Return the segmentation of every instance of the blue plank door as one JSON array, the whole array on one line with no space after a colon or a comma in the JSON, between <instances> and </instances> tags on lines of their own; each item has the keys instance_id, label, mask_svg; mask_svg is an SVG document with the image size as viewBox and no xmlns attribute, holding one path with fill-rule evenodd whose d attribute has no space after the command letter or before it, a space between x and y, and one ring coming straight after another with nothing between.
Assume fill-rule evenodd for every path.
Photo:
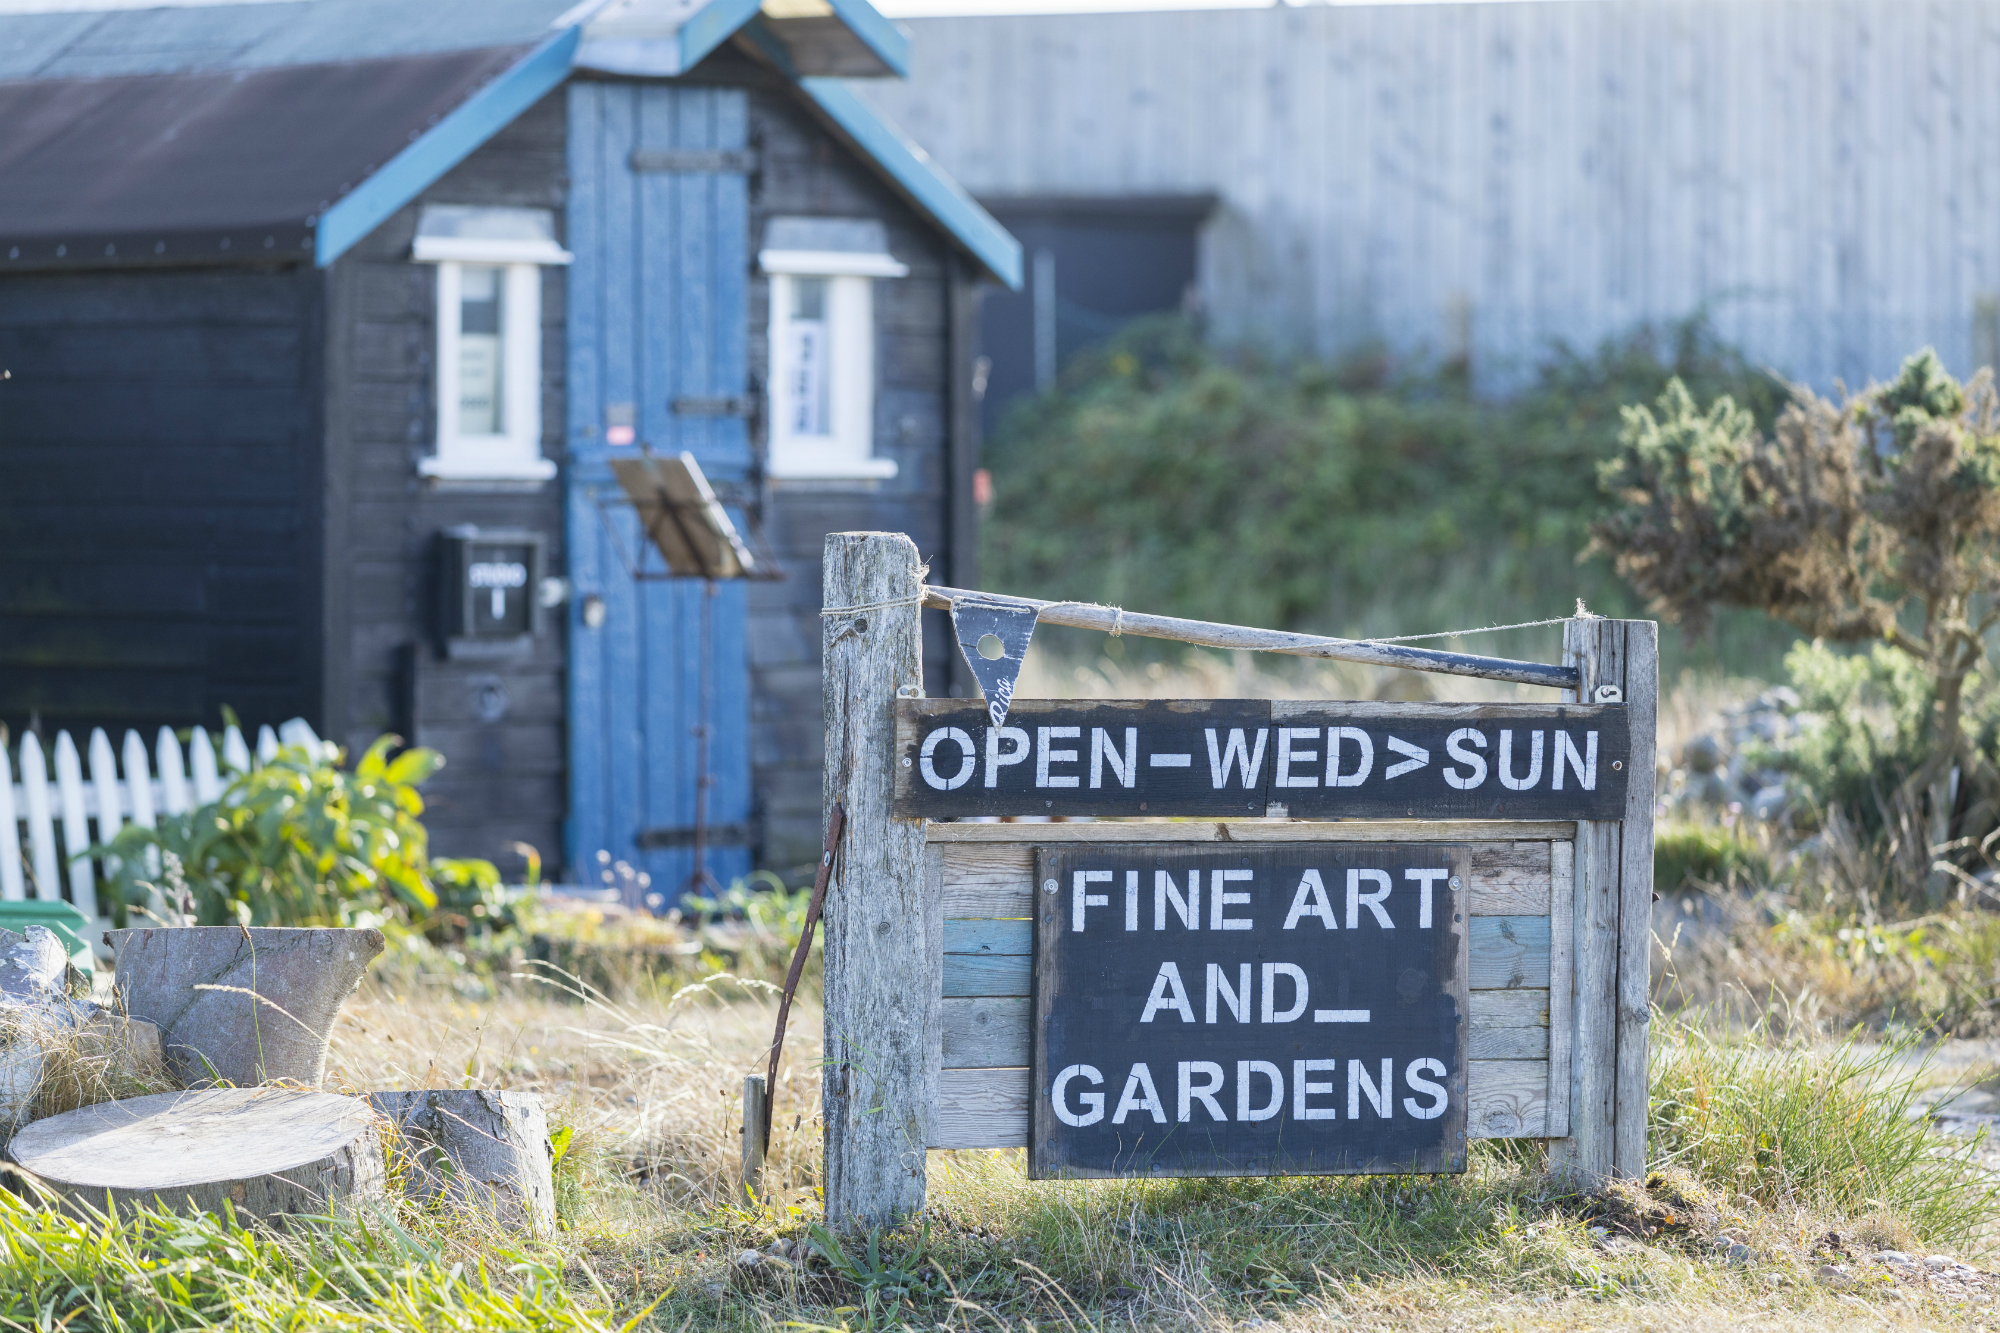
<instances>
[{"instance_id":1,"label":"blue plank door","mask_svg":"<svg viewBox=\"0 0 2000 1333\"><path fill-rule=\"evenodd\" d=\"M598 882L602 851L646 873L672 907L693 865L688 837L695 819L703 582L635 582L629 568L646 544L608 466L611 458L637 453L637 443L613 444L617 424L662 454L689 450L717 483L745 481L751 462L746 420L716 408L747 393L748 200L746 175L716 169L742 161L747 135L747 96L738 90L580 81L570 84L568 243L574 254L568 288L567 536L574 595L569 604L570 864L581 883ZM709 848L708 867L724 888L750 870L749 827L752 801L744 588L724 582L713 599L709 652L709 820L722 842Z\"/></svg>"}]
</instances>

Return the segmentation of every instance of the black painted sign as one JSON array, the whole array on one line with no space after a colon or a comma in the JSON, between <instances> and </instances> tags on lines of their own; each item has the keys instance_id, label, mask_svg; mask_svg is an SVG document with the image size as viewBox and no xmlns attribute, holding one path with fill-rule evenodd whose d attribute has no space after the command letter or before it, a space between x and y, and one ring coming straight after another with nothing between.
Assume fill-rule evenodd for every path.
<instances>
[{"instance_id":1,"label":"black painted sign","mask_svg":"<svg viewBox=\"0 0 2000 1333\"><path fill-rule=\"evenodd\" d=\"M898 700L895 814L906 817L1037 815L1582 820L1623 818L1630 752L1627 710L1621 705L1504 705L1317 703L1261 700L1097 702L1015 700L1003 726L992 726L983 705L972 701Z\"/></svg>"},{"instance_id":2,"label":"black painted sign","mask_svg":"<svg viewBox=\"0 0 2000 1333\"><path fill-rule=\"evenodd\" d=\"M1035 1178L1456 1172L1465 1165L1468 852L1450 845L1315 843L1192 848L1185 844L1116 844L1038 849L1030 1175Z\"/></svg>"}]
</instances>

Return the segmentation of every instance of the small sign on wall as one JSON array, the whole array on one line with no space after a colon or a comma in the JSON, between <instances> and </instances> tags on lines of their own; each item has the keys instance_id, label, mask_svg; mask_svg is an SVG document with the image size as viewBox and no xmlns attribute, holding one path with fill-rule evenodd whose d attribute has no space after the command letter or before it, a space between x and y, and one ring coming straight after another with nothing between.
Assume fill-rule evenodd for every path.
<instances>
[{"instance_id":1,"label":"small sign on wall","mask_svg":"<svg viewBox=\"0 0 2000 1333\"><path fill-rule=\"evenodd\" d=\"M1327 843L1269 845L1110 844L1037 849L1030 1173L1032 1178L1457 1172L1465 1169L1469 852L1449 844Z\"/></svg>"},{"instance_id":2,"label":"small sign on wall","mask_svg":"<svg viewBox=\"0 0 2000 1333\"><path fill-rule=\"evenodd\" d=\"M442 635L447 655L453 658L505 655L525 650L540 631L539 588L543 571L544 537L540 533L463 526L446 530L440 535L442 574L440 601Z\"/></svg>"}]
</instances>

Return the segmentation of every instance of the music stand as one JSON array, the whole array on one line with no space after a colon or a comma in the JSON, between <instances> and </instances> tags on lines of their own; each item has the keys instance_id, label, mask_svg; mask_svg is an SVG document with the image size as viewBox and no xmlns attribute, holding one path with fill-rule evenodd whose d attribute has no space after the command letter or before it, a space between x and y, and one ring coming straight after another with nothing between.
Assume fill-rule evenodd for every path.
<instances>
[{"instance_id":1,"label":"music stand","mask_svg":"<svg viewBox=\"0 0 2000 1333\"><path fill-rule=\"evenodd\" d=\"M744 579L773 580L784 578L773 559L755 553L733 524L691 452L664 457L643 446L640 456L610 460L611 469L634 509L640 525L666 565L662 573L647 571L645 551L627 565L634 580L701 579L705 584L699 621L698 670L698 719L693 731L696 742L696 777L692 872L679 888L682 895L711 888L719 897L720 885L706 867L708 792L714 781L709 772L711 650L713 607L719 581ZM622 542L600 506L600 513L624 559Z\"/></svg>"}]
</instances>

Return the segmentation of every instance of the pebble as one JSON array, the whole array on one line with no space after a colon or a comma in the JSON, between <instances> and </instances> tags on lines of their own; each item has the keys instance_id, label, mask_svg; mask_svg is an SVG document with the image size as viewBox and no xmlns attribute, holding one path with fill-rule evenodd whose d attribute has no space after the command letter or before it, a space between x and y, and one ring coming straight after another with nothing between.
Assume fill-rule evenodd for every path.
<instances>
[{"instance_id":1,"label":"pebble","mask_svg":"<svg viewBox=\"0 0 2000 1333\"><path fill-rule=\"evenodd\" d=\"M1846 1265L1823 1265L1817 1271L1818 1282L1838 1289L1853 1285L1853 1280Z\"/></svg>"},{"instance_id":2,"label":"pebble","mask_svg":"<svg viewBox=\"0 0 2000 1333\"><path fill-rule=\"evenodd\" d=\"M765 1260L765 1255L754 1249L745 1249L737 1256L735 1261L738 1267L752 1270Z\"/></svg>"},{"instance_id":3,"label":"pebble","mask_svg":"<svg viewBox=\"0 0 2000 1333\"><path fill-rule=\"evenodd\" d=\"M1733 1266L1744 1266L1751 1262L1754 1256L1753 1252L1749 1246L1739 1242L1730 1244L1725 1252L1726 1260Z\"/></svg>"},{"instance_id":4,"label":"pebble","mask_svg":"<svg viewBox=\"0 0 2000 1333\"><path fill-rule=\"evenodd\" d=\"M1895 1265L1909 1265L1917 1262L1913 1256L1905 1252L1897 1250L1883 1250L1873 1253L1869 1257L1872 1262Z\"/></svg>"}]
</instances>

